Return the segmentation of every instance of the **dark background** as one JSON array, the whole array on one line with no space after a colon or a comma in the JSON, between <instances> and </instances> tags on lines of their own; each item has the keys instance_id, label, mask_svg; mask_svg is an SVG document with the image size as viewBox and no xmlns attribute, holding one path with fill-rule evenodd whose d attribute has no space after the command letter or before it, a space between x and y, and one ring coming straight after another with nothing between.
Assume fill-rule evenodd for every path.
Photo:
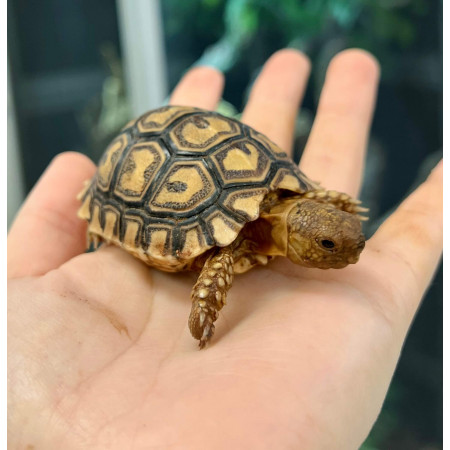
<instances>
[{"instance_id":1,"label":"dark background","mask_svg":"<svg viewBox=\"0 0 450 450\"><path fill-rule=\"evenodd\" d=\"M266 59L277 49L287 46L298 48L306 52L312 60L313 71L296 130L296 158L300 157L313 119L327 64L334 54L345 48L356 46L372 51L382 65L382 77L369 147L365 184L362 193L363 202L371 208L371 220L365 230L370 236L382 220L416 184L423 180L430 169L442 157L442 1L436 0L315 0L252 0L166 0L161 2L169 83L171 89L189 67L199 62L214 65L226 72L227 83L221 110L233 116L241 112L251 84ZM114 0L42 0L38 2L8 0L8 50L26 190L31 188L54 155L68 149L82 151L97 160L108 141L130 117L121 69L121 51L116 4ZM442 272L440 268L411 329L383 410L363 449L441 449L442 442ZM115 119L106 124L100 120L100 112L115 115ZM116 104L115 111L108 111L108 104ZM108 95L117 101L108 102Z\"/></svg>"}]
</instances>

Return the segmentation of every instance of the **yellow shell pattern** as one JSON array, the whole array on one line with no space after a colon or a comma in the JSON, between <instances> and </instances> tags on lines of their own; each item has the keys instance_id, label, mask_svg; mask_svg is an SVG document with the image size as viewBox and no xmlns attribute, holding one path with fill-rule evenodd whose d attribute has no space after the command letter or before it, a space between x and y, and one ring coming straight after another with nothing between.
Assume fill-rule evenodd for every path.
<instances>
[{"instance_id":1,"label":"yellow shell pattern","mask_svg":"<svg viewBox=\"0 0 450 450\"><path fill-rule=\"evenodd\" d=\"M183 270L198 256L214 246L225 246L234 241L245 223L259 218L259 205L268 192L281 189L295 193L303 193L316 187L292 162L284 152L266 137L240 122L216 113L188 107L166 106L147 113L126 125L121 134L109 145L100 161L96 175L80 194L82 202L78 215L89 222L88 233L103 240L120 246L152 266L168 271Z\"/></svg>"}]
</instances>

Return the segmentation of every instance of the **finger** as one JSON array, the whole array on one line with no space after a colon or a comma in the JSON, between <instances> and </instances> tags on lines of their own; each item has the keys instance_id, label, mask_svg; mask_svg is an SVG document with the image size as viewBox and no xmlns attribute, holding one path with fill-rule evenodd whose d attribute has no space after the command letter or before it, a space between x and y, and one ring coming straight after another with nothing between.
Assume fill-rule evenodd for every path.
<instances>
[{"instance_id":1,"label":"finger","mask_svg":"<svg viewBox=\"0 0 450 450\"><path fill-rule=\"evenodd\" d=\"M8 237L8 278L43 274L57 267L85 250L86 236L86 223L77 218L76 212L80 205L76 197L83 186L83 182L93 176L96 167L88 158L81 154L73 152L67 152L59 155L53 160L29 195L14 222Z\"/></svg>"},{"instance_id":2,"label":"finger","mask_svg":"<svg viewBox=\"0 0 450 450\"><path fill-rule=\"evenodd\" d=\"M310 64L308 59L304 54L292 49L285 49L275 53L266 63L255 82L241 120L267 136L288 153L292 151L294 128L299 106L303 96L310 70Z\"/></svg>"},{"instance_id":3,"label":"finger","mask_svg":"<svg viewBox=\"0 0 450 450\"><path fill-rule=\"evenodd\" d=\"M333 58L329 66L322 92L315 121L308 142L301 160L300 167L309 177L320 182L324 187L344 192L356 196L360 188L365 152L374 106L379 75L378 64L373 56L362 50L353 49L342 52Z\"/></svg>"},{"instance_id":4,"label":"finger","mask_svg":"<svg viewBox=\"0 0 450 450\"><path fill-rule=\"evenodd\" d=\"M224 84L224 79L223 74L214 68L203 66L190 69L183 77L175 88L170 99L170 105L190 106L213 110L215 109L222 95Z\"/></svg>"},{"instance_id":5,"label":"finger","mask_svg":"<svg viewBox=\"0 0 450 450\"><path fill-rule=\"evenodd\" d=\"M411 320L425 291L429 284L440 258L442 250L443 228L443 173L441 161L432 172L426 181L414 191L384 223L368 243L368 248L377 251L384 261L380 276L388 283L391 279L396 291L400 291L401 311L407 311L402 316Z\"/></svg>"}]
</instances>

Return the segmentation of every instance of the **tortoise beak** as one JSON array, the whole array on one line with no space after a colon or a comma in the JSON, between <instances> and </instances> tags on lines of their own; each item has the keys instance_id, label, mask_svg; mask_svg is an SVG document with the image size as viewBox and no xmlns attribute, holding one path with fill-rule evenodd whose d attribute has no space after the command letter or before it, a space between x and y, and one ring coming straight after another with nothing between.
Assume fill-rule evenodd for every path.
<instances>
[{"instance_id":1,"label":"tortoise beak","mask_svg":"<svg viewBox=\"0 0 450 450\"><path fill-rule=\"evenodd\" d=\"M350 264L354 264L358 262L359 258L360 255L365 246L365 239L364 235L361 234L361 236L357 243L353 246L353 252L347 259L347 263Z\"/></svg>"}]
</instances>

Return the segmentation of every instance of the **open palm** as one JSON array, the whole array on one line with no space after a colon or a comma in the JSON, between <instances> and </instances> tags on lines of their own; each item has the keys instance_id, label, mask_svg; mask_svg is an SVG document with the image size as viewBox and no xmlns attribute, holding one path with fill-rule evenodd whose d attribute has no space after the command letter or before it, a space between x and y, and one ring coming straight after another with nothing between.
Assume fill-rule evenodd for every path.
<instances>
[{"instance_id":1,"label":"open palm","mask_svg":"<svg viewBox=\"0 0 450 450\"><path fill-rule=\"evenodd\" d=\"M153 270L116 247L104 247L94 253L83 254L86 225L74 217L78 206L75 197L83 181L91 176L96 168L87 158L72 152L56 158L28 198L8 237L9 315L9 448L62 449L166 449L254 449L357 449L370 430L381 407L407 331L441 254L442 168L438 167L424 184L403 203L367 244L359 263L341 270L303 269L282 258L236 278L226 306L221 313L214 338L206 350L200 352L188 329L189 295L196 276L190 273L168 274ZM303 171L326 187L357 195L378 78L378 67L371 56L356 49L340 53L330 64L315 124L301 163ZM310 68L305 57L294 50L283 50L274 55L267 63L254 86L242 120L265 134L285 149L290 150L296 113ZM209 68L195 68L184 77L172 95L171 103L213 109L222 92L222 75Z\"/></svg>"}]
</instances>

